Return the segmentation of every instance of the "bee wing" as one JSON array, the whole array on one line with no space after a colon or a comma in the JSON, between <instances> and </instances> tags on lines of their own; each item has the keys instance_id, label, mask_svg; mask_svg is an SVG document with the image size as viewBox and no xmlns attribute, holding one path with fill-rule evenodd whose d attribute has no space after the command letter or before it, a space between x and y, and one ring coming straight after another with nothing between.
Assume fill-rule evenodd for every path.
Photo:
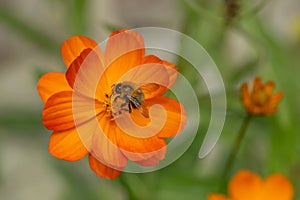
<instances>
[{"instance_id":1,"label":"bee wing","mask_svg":"<svg viewBox=\"0 0 300 200\"><path fill-rule=\"evenodd\" d=\"M155 83L150 83L143 85L139 87L140 91L141 89L145 97L153 96L153 94L159 90L160 87L161 86Z\"/></svg>"},{"instance_id":2,"label":"bee wing","mask_svg":"<svg viewBox=\"0 0 300 200\"><path fill-rule=\"evenodd\" d=\"M149 118L149 113L148 109L144 103L142 103L140 107L138 109L139 111L144 117Z\"/></svg>"},{"instance_id":3,"label":"bee wing","mask_svg":"<svg viewBox=\"0 0 300 200\"><path fill-rule=\"evenodd\" d=\"M130 101L130 106L135 109L139 109L138 110L144 117L149 118L149 113L148 109L142 100L142 102L139 102L136 98L132 97L129 97Z\"/></svg>"}]
</instances>

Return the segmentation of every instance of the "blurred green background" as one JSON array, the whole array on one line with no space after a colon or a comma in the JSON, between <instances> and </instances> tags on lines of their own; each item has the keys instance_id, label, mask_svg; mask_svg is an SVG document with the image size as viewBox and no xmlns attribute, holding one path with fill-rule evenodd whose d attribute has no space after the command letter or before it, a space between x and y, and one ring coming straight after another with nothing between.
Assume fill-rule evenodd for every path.
<instances>
[{"instance_id":1,"label":"blurred green background","mask_svg":"<svg viewBox=\"0 0 300 200\"><path fill-rule=\"evenodd\" d=\"M283 173L292 180L296 191L296 198L300 198L300 97L299 93L300 85L300 5L298 0L262 0L246 1L230 0L226 1L216 0L90 0L0 0L0 161L0 200L61 200L68 199L79 200L83 199L94 200L129 199L129 194L143 200L157 199L161 200L176 199L206 199L207 192L218 192L219 179L227 156L245 114L239 99L239 86L256 75L262 76L264 81L273 80L276 84L276 91L284 91L284 98L280 105L279 112L270 117L253 118L231 174L241 169L249 169L258 173L264 177L275 172ZM121 179L109 181L99 178L90 170L86 159L73 163L57 160L48 153L47 148L50 132L44 128L41 122L41 113L43 106L37 93L36 88L38 78L41 74L52 71L66 71L60 53L60 48L63 41L73 35L84 35L92 38L99 42L107 38L111 31L117 28L132 28L145 26L166 27L186 34L202 44L217 64L224 80L228 100L227 116L223 132L219 141L209 156L202 160L198 160L198 154L210 117L210 105L209 94L199 91L199 100L202 119L198 133L192 145L184 155L171 165L161 170L145 174L123 174ZM175 60L181 72L200 90L193 75L181 60Z\"/></svg>"}]
</instances>

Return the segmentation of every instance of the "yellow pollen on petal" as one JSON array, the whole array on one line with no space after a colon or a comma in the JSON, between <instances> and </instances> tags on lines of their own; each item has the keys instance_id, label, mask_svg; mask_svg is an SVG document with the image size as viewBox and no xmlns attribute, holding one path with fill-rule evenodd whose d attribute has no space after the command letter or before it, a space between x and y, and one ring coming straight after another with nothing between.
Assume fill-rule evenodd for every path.
<instances>
[{"instance_id":1,"label":"yellow pollen on petal","mask_svg":"<svg viewBox=\"0 0 300 200\"><path fill-rule=\"evenodd\" d=\"M112 91L108 94L109 93L105 93L105 101L103 103L104 108L105 106L106 115L107 115L112 117L111 102Z\"/></svg>"}]
</instances>

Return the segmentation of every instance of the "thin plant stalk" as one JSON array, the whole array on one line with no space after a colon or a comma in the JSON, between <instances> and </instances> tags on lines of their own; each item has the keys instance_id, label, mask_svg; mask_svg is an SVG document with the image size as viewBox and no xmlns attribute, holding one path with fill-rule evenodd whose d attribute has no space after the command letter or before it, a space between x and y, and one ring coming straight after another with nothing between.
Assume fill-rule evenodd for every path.
<instances>
[{"instance_id":1,"label":"thin plant stalk","mask_svg":"<svg viewBox=\"0 0 300 200\"><path fill-rule=\"evenodd\" d=\"M231 170L233 166L240 148L243 140L245 136L247 129L251 120L252 116L251 114L248 114L245 118L239 130L236 140L235 140L231 150L228 158L225 164L225 165L221 178L221 184L225 183Z\"/></svg>"}]
</instances>

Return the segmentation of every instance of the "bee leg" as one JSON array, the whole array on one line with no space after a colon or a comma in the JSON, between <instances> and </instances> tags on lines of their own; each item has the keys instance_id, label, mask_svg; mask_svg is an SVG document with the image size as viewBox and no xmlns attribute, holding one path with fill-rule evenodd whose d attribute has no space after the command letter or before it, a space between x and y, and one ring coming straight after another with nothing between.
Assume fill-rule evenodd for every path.
<instances>
[{"instance_id":1,"label":"bee leg","mask_svg":"<svg viewBox=\"0 0 300 200\"><path fill-rule=\"evenodd\" d=\"M128 110L130 114L132 110L131 109L131 103L128 103Z\"/></svg>"},{"instance_id":2,"label":"bee leg","mask_svg":"<svg viewBox=\"0 0 300 200\"><path fill-rule=\"evenodd\" d=\"M130 113L131 111L130 107L129 109L127 108L122 108L121 111L125 111Z\"/></svg>"},{"instance_id":3,"label":"bee leg","mask_svg":"<svg viewBox=\"0 0 300 200\"><path fill-rule=\"evenodd\" d=\"M122 108L127 107L125 106L129 103L124 102L126 103L121 104L120 108L121 107Z\"/></svg>"}]
</instances>

